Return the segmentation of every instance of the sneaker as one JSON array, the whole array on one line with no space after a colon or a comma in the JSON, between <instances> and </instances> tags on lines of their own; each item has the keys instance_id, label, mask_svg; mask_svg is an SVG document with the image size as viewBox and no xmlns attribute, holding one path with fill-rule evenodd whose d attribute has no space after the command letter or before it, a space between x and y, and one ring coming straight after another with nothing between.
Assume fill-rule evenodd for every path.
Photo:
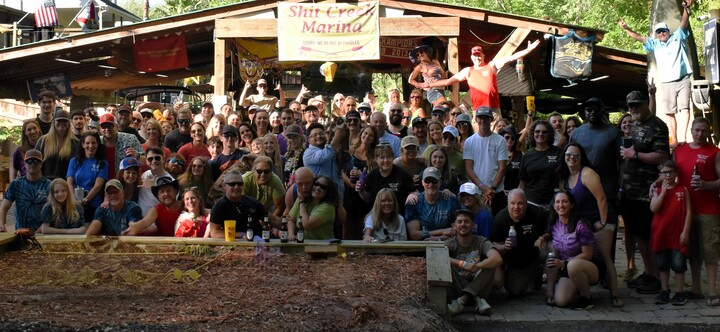
<instances>
[{"instance_id":1,"label":"sneaker","mask_svg":"<svg viewBox=\"0 0 720 332\"><path fill-rule=\"evenodd\" d=\"M627 287L630 288L636 288L639 286L645 285L650 277L644 273L642 274L641 274L637 277L628 281L627 282Z\"/></svg>"},{"instance_id":2,"label":"sneaker","mask_svg":"<svg viewBox=\"0 0 720 332\"><path fill-rule=\"evenodd\" d=\"M669 301L669 290L663 290L656 296L655 301L656 304L667 304Z\"/></svg>"},{"instance_id":3,"label":"sneaker","mask_svg":"<svg viewBox=\"0 0 720 332\"><path fill-rule=\"evenodd\" d=\"M476 303L476 307L475 307L477 312L482 315L486 315L490 313L491 307L486 301L484 298L475 297Z\"/></svg>"},{"instance_id":4,"label":"sneaker","mask_svg":"<svg viewBox=\"0 0 720 332\"><path fill-rule=\"evenodd\" d=\"M675 306L681 306L686 304L687 302L684 292L676 292L672 298L670 300L671 304Z\"/></svg>"},{"instance_id":5,"label":"sneaker","mask_svg":"<svg viewBox=\"0 0 720 332\"><path fill-rule=\"evenodd\" d=\"M573 306L573 309L584 310L588 310L594 307L594 304L591 298L583 296L579 296L576 300Z\"/></svg>"},{"instance_id":6,"label":"sneaker","mask_svg":"<svg viewBox=\"0 0 720 332\"><path fill-rule=\"evenodd\" d=\"M641 294L654 294L658 293L661 289L662 287L660 281L656 278L648 276L644 285L639 285L636 287L636 291Z\"/></svg>"},{"instance_id":7,"label":"sneaker","mask_svg":"<svg viewBox=\"0 0 720 332\"><path fill-rule=\"evenodd\" d=\"M627 269L624 274L622 278L625 282L632 280L638 272L637 269L633 268L631 269Z\"/></svg>"},{"instance_id":8,"label":"sneaker","mask_svg":"<svg viewBox=\"0 0 720 332\"><path fill-rule=\"evenodd\" d=\"M460 304L457 300L452 300L447 306L448 313L451 315L455 315L460 313L464 310L464 305Z\"/></svg>"}]
</instances>

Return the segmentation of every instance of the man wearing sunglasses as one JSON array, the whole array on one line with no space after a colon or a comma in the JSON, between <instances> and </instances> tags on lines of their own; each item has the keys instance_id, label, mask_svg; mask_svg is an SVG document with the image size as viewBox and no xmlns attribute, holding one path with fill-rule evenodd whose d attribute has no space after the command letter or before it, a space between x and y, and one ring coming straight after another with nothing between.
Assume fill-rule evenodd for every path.
<instances>
[{"instance_id":1,"label":"man wearing sunglasses","mask_svg":"<svg viewBox=\"0 0 720 332\"><path fill-rule=\"evenodd\" d=\"M138 203L142 210L144 216L156 205L160 203L156 196L151 192L150 187L155 184L157 179L163 177L172 177L165 168L165 159L163 150L159 147L148 147L146 161L149 169L140 176L144 186L140 189Z\"/></svg>"},{"instance_id":2,"label":"man wearing sunglasses","mask_svg":"<svg viewBox=\"0 0 720 332\"><path fill-rule=\"evenodd\" d=\"M101 142L104 148L104 153L105 159L108 163L108 178L114 178L119 168L122 158L131 157L138 159L142 164L144 161L144 157L141 159L143 149L139 140L134 135L126 133L118 132L114 116L109 113L105 113L99 118L100 126Z\"/></svg>"},{"instance_id":3,"label":"man wearing sunglasses","mask_svg":"<svg viewBox=\"0 0 720 332\"><path fill-rule=\"evenodd\" d=\"M145 139L141 137L138 131L133 125L134 118L133 117L133 113L129 107L125 105L123 105L118 108L117 125L117 131L120 132L130 134L135 136L141 144L145 143Z\"/></svg>"},{"instance_id":4,"label":"man wearing sunglasses","mask_svg":"<svg viewBox=\"0 0 720 332\"><path fill-rule=\"evenodd\" d=\"M280 98L268 94L269 87L267 81L264 79L259 79L257 83L256 89L258 93L246 97L248 91L251 86L249 80L245 82L245 85L240 98L243 107L247 107L251 105L258 105L260 108L270 112L276 109L281 109L285 107L285 94L279 82L275 88L279 93Z\"/></svg>"},{"instance_id":5,"label":"man wearing sunglasses","mask_svg":"<svg viewBox=\"0 0 720 332\"><path fill-rule=\"evenodd\" d=\"M405 209L405 219L407 222L408 236L410 240L432 240L436 241L445 240L456 234L452 228L452 214L461 208L458 199L453 195L447 198L440 194L439 183L441 179L440 172L436 167L428 167L423 171L422 184L425 191L418 196L417 204L407 203Z\"/></svg>"},{"instance_id":6,"label":"man wearing sunglasses","mask_svg":"<svg viewBox=\"0 0 720 332\"><path fill-rule=\"evenodd\" d=\"M645 50L654 54L657 67L662 69L656 72L661 83L660 87L662 99L658 104L668 117L668 126L670 138L673 145L685 142L690 116L690 104L691 76L693 72L692 63L688 50L687 39L690 35L689 26L690 7L692 6L692 0L682 0L683 8L679 27L671 34L667 24L663 22L656 24L654 29L656 38L642 36L629 28L624 19L620 20L619 25L631 38L643 44ZM678 124L676 114L680 115Z\"/></svg>"},{"instance_id":7,"label":"man wearing sunglasses","mask_svg":"<svg viewBox=\"0 0 720 332\"><path fill-rule=\"evenodd\" d=\"M285 189L282 181L278 175L273 173L273 163L271 158L264 156L258 156L253 163L253 167L252 171L246 172L243 176L244 185L243 188L243 195L255 198L261 203L268 212L280 218L285 209L285 204L284 199L285 193ZM282 225L277 224L278 228Z\"/></svg>"},{"instance_id":8,"label":"man wearing sunglasses","mask_svg":"<svg viewBox=\"0 0 720 332\"><path fill-rule=\"evenodd\" d=\"M357 110L360 114L361 119L365 124L369 123L370 114L372 113L372 107L369 103L365 102L358 104Z\"/></svg>"},{"instance_id":9,"label":"man wearing sunglasses","mask_svg":"<svg viewBox=\"0 0 720 332\"><path fill-rule=\"evenodd\" d=\"M224 174L223 181L223 188L226 194L214 204L211 210L211 217L209 225L211 238L224 238L224 220L236 220L236 238L242 239L247 231L248 218L250 218L250 225L257 237L262 233L262 221L267 215L273 226L280 226L279 219L273 215L268 215L262 204L255 199L243 194L243 188L245 184L242 174L237 169L231 169Z\"/></svg>"},{"instance_id":10,"label":"man wearing sunglasses","mask_svg":"<svg viewBox=\"0 0 720 332\"><path fill-rule=\"evenodd\" d=\"M177 152L179 148L188 143L192 142L192 137L190 134L191 126L193 115L189 109L181 109L178 113L176 122L177 120L178 127L165 136L164 145L172 152Z\"/></svg>"},{"instance_id":11,"label":"man wearing sunglasses","mask_svg":"<svg viewBox=\"0 0 720 332\"><path fill-rule=\"evenodd\" d=\"M25 176L14 179L10 184L4 195L4 198L0 207L0 232L6 232L6 217L9 210L13 203L15 203L15 229L28 228L35 230L41 226L42 220L40 214L43 207L47 200L50 180L44 177L42 173L42 169L43 157L41 152L32 148L25 153L24 158L27 172Z\"/></svg>"}]
</instances>

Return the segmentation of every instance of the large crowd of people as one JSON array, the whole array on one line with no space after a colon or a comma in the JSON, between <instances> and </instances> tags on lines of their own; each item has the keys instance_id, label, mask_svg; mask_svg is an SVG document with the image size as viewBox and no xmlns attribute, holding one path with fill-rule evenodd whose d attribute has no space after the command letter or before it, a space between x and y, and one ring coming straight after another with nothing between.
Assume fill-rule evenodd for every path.
<instances>
[{"instance_id":1,"label":"large crowd of people","mask_svg":"<svg viewBox=\"0 0 720 332\"><path fill-rule=\"evenodd\" d=\"M237 239L257 240L265 232L294 242L300 230L307 240L349 239L370 242L407 241L444 241L450 250L453 274L459 294L447 307L452 314L475 302L477 312L488 313L487 297L493 287L516 297L534 289L547 278L547 305L588 309L594 305L589 287L598 282L607 286L613 306L624 306L618 294L618 275L614 262L614 241L620 217L625 225L628 266L621 278L640 293L658 294L655 302L682 305L689 299L703 298L701 268L704 262L709 283L707 305L720 306L716 285L720 243L720 150L710 142L710 122L703 117L692 120L692 142L670 144L668 127L655 114L655 85L650 85L647 92L633 91L626 95L626 114L613 126L600 97L586 100L576 118L552 114L547 121L530 117L521 132L500 114L495 72L509 62L531 53L538 45L537 41L521 52L486 63L482 47L471 48L472 66L447 79L430 46L420 46L412 52L415 68L409 80L414 87L406 104L397 90L388 91L389 103L379 106L370 92L361 99L336 93L327 106L323 96L309 96L306 88L287 107L280 83L276 87L280 98L271 95L263 78L256 83L257 94L245 96L252 85L247 82L237 111L225 104L218 111L207 101L196 114L179 103L163 112L146 109L135 111L125 105L108 105L101 116L93 109L53 112L55 97L50 91L39 94L40 115L23 123L22 142L13 155L12 170L17 178L9 185L0 208L0 231L5 231L7 211L15 204L15 229L27 228L46 234L161 236L225 238L225 220L234 220ZM473 106L471 113L445 99L441 86L460 81L470 83ZM646 270L638 276L633 253L638 247ZM689 259L693 285L688 292L683 288ZM669 270L675 271L675 291L670 297ZM667 26L659 26L657 33L667 39Z\"/></svg>"}]
</instances>

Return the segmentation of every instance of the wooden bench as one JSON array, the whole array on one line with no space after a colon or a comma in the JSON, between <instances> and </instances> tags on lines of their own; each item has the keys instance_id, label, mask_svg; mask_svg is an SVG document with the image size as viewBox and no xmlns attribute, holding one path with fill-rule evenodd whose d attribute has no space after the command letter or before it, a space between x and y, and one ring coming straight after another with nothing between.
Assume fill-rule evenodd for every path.
<instances>
[{"instance_id":1,"label":"wooden bench","mask_svg":"<svg viewBox=\"0 0 720 332\"><path fill-rule=\"evenodd\" d=\"M443 313L447 313L447 307L452 285L452 279L449 254L447 247L428 247L426 250L426 258L427 280L428 296L429 304L438 312Z\"/></svg>"}]
</instances>

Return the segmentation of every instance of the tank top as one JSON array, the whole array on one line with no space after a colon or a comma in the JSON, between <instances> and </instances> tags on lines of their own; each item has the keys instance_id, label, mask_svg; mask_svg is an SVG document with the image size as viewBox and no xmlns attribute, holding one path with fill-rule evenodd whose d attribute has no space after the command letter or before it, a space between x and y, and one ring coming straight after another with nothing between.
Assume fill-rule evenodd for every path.
<instances>
[{"instance_id":1,"label":"tank top","mask_svg":"<svg viewBox=\"0 0 720 332\"><path fill-rule=\"evenodd\" d=\"M692 210L692 214L707 215L720 215L720 198L717 191L711 191L693 190L690 183L695 164L697 164L701 178L705 181L713 181L719 178L715 170L716 159L719 149L711 144L706 144L697 149L691 148L689 144L685 144L678 147L675 151L675 160L677 167L677 175L679 184L688 188L690 195Z\"/></svg>"},{"instance_id":2,"label":"tank top","mask_svg":"<svg viewBox=\"0 0 720 332\"><path fill-rule=\"evenodd\" d=\"M578 212L581 217L585 218L588 222L593 223L600 220L600 215L597 204L597 200L592 193L582 182L582 168L578 174L577 183L571 189L567 178L564 181L564 185L574 197L576 201L576 204L574 210Z\"/></svg>"},{"instance_id":3,"label":"tank top","mask_svg":"<svg viewBox=\"0 0 720 332\"><path fill-rule=\"evenodd\" d=\"M481 67L478 71L472 67L469 68L468 76L467 79L471 95L473 109L476 109L481 106L487 106L494 109L500 109L500 98L497 85L496 75L489 64Z\"/></svg>"}]
</instances>

